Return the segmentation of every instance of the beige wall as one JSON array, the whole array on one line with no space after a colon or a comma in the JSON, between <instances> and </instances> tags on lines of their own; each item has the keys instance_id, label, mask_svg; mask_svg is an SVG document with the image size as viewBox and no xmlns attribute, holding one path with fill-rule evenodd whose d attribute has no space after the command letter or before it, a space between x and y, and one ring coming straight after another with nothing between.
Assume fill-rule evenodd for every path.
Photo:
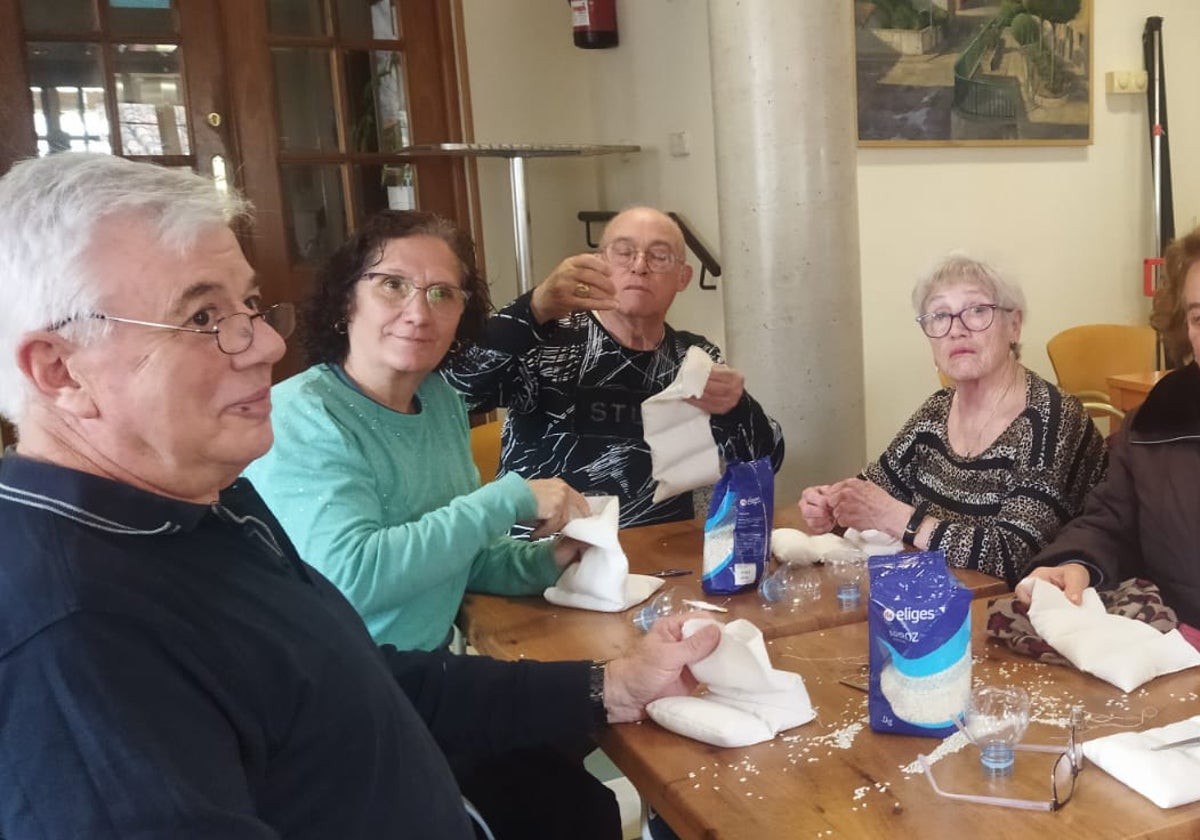
<instances>
[{"instance_id":1,"label":"beige wall","mask_svg":"<svg viewBox=\"0 0 1200 840\"><path fill-rule=\"evenodd\" d=\"M574 215L580 210L618 210L631 204L648 204L679 212L716 254L719 250L706 3L701 0L638 0L618 3L620 47L606 50L585 50L573 47L570 9L566 0L462 0L475 137L478 142L546 142L638 144L643 150L634 155L571 159L532 159L527 162L534 275L541 278L567 255L585 250L584 229ZM479 164L488 272L498 305L513 297L515 266L507 163L487 160ZM702 332L720 345L725 339L720 291L700 291L696 281L674 304L671 323ZM671 157L667 151L670 132L688 131L692 153L685 157Z\"/></svg>"},{"instance_id":2,"label":"beige wall","mask_svg":"<svg viewBox=\"0 0 1200 840\"><path fill-rule=\"evenodd\" d=\"M1141 67L1141 32L1146 15L1164 16L1178 229L1183 231L1200 217L1200 114L1189 80L1200 77L1200 54L1193 46L1200 29L1200 3L1190 0L1095 0L1093 145L1084 147L860 149L858 175L862 277L862 291L868 452L876 453L937 383L926 341L912 323L908 297L915 276L947 250L961 248L995 263L1021 281L1030 300L1023 345L1028 366L1053 379L1044 348L1047 337L1076 323L1141 321L1148 307L1140 296L1141 257L1151 249L1150 188L1145 100L1104 94L1103 72ZM564 255L582 248L582 226L573 220L577 210L646 202L683 212L714 247L718 246L706 0L623 0L618 4L622 44L617 49L589 52L572 47L568 3L545 0L463 0L476 140L485 141L633 142L645 150L626 159L530 161L535 273L544 274ZM511 297L513 266L507 168L494 160L480 165L488 265L501 302ZM724 340L720 295L690 289L677 303L672 322ZM667 154L668 133L683 130L690 133L692 155L674 159ZM757 393L769 410L772 395ZM753 360L731 360L744 368Z\"/></svg>"},{"instance_id":3,"label":"beige wall","mask_svg":"<svg viewBox=\"0 0 1200 840\"><path fill-rule=\"evenodd\" d=\"M1177 229L1185 230L1200 212L1200 113L1189 81L1200 72L1200 55L1193 46L1200 31L1200 4L1190 0L1096 0L1095 25L1093 146L948 149L860 149L858 167L868 453L878 451L937 382L926 340L912 324L909 294L915 277L948 249L959 248L991 261L1022 283L1029 305L1023 337L1025 363L1053 382L1044 342L1057 331L1082 322L1140 322L1149 309L1140 293L1142 257L1152 249L1151 188L1145 100L1137 96L1106 96L1102 77L1106 70L1141 68L1141 33L1146 15L1163 15L1171 124Z\"/></svg>"}]
</instances>

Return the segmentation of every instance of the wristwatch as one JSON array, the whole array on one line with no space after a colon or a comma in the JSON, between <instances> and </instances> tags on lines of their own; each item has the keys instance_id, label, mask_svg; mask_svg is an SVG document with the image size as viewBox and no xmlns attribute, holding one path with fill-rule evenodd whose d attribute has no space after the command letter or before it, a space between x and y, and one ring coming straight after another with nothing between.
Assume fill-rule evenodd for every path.
<instances>
[{"instance_id":1,"label":"wristwatch","mask_svg":"<svg viewBox=\"0 0 1200 840\"><path fill-rule=\"evenodd\" d=\"M912 515L907 524L901 537L902 542L908 545L915 545L915 538L927 514L929 504L925 500L917 504Z\"/></svg>"},{"instance_id":2,"label":"wristwatch","mask_svg":"<svg viewBox=\"0 0 1200 840\"><path fill-rule=\"evenodd\" d=\"M589 677L589 688L588 699L594 722L597 727L607 725L607 713L605 705L604 682L606 662L593 662L590 668Z\"/></svg>"}]
</instances>

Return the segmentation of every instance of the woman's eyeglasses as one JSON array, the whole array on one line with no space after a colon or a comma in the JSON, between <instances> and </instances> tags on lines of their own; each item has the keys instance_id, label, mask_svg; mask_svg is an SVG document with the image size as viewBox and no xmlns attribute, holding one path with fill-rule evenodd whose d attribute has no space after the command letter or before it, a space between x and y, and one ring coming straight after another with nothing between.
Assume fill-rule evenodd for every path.
<instances>
[{"instance_id":1,"label":"woman's eyeglasses","mask_svg":"<svg viewBox=\"0 0 1200 840\"><path fill-rule=\"evenodd\" d=\"M943 790L935 780L928 757L921 753L917 757L926 777L937 795L956 800L1028 810L1056 811L1062 808L1072 797L1077 776L1082 768L1083 753L1078 734L1086 718L1086 713L1081 705L1072 708L1066 750L1059 746L1030 744L1018 744L1014 746L1015 750L1051 753L1059 753L1051 772L1051 796L1049 800L1030 800L980 795L954 793ZM956 724L972 744L975 744L960 721L956 720Z\"/></svg>"},{"instance_id":2,"label":"woman's eyeglasses","mask_svg":"<svg viewBox=\"0 0 1200 840\"><path fill-rule=\"evenodd\" d=\"M422 286L403 276L370 272L362 275L362 279L369 281L378 295L390 305L397 308L402 308L412 301L418 292L422 293L430 309L439 313L451 313L460 310L471 296L469 292L460 288L446 284L433 284Z\"/></svg>"},{"instance_id":3,"label":"woman's eyeglasses","mask_svg":"<svg viewBox=\"0 0 1200 840\"><path fill-rule=\"evenodd\" d=\"M915 318L926 335L931 338L941 338L949 333L954 319L959 319L965 329L972 332L981 332L987 330L994 321L996 311L1011 312L1015 310L996 304L977 304L965 308L958 312L938 311L923 314Z\"/></svg>"}]
</instances>

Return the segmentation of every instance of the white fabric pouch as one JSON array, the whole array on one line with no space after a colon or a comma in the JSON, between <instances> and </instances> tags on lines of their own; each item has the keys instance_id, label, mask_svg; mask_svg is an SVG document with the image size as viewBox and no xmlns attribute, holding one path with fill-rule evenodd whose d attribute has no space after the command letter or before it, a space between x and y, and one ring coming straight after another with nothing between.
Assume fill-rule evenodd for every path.
<instances>
[{"instance_id":1,"label":"white fabric pouch","mask_svg":"<svg viewBox=\"0 0 1200 840\"><path fill-rule=\"evenodd\" d=\"M648 715L666 729L715 746L736 747L767 741L780 732L811 721L815 715L802 678L797 674L776 669L771 666L761 631L752 623L742 618L720 626L722 633L718 647L708 656L689 667L693 674L709 691L703 696L662 698L647 705ZM717 623L709 618L691 619L683 625L683 635L688 637L704 626Z\"/></svg>"},{"instance_id":2,"label":"white fabric pouch","mask_svg":"<svg viewBox=\"0 0 1200 840\"><path fill-rule=\"evenodd\" d=\"M796 565L809 565L822 562L825 555L834 550L854 547L850 542L832 533L813 536L792 528L775 528L771 535L771 553L781 562Z\"/></svg>"},{"instance_id":3,"label":"white fabric pouch","mask_svg":"<svg viewBox=\"0 0 1200 840\"><path fill-rule=\"evenodd\" d=\"M721 476L719 452L713 438L708 413L687 403L686 399L701 396L714 363L709 355L697 346L689 347L675 380L664 390L646 399L642 404L643 436L650 449L653 478L658 481L652 501L657 503L693 489L714 484Z\"/></svg>"},{"instance_id":4,"label":"white fabric pouch","mask_svg":"<svg viewBox=\"0 0 1200 840\"><path fill-rule=\"evenodd\" d=\"M614 496L587 497L593 514L589 517L572 519L562 529L562 534L588 544L580 561L567 567L553 586L543 592L545 599L554 605L605 612L617 612L625 610L646 599L662 586L663 582L660 578L629 573L627 558L619 544L619 500Z\"/></svg>"},{"instance_id":5,"label":"white fabric pouch","mask_svg":"<svg viewBox=\"0 0 1200 840\"><path fill-rule=\"evenodd\" d=\"M1200 715L1180 722L1142 732L1123 732L1083 742L1083 750L1087 759L1161 808L1171 808L1200 800L1200 745L1178 747L1156 751L1150 748L1163 744L1200 736Z\"/></svg>"},{"instance_id":6,"label":"white fabric pouch","mask_svg":"<svg viewBox=\"0 0 1200 840\"><path fill-rule=\"evenodd\" d=\"M869 556L881 556L897 554L905 549L902 540L893 537L883 531L875 529L870 529L859 531L853 528L847 528L844 537L849 542Z\"/></svg>"},{"instance_id":7,"label":"white fabric pouch","mask_svg":"<svg viewBox=\"0 0 1200 840\"><path fill-rule=\"evenodd\" d=\"M809 565L823 562L830 553L843 549L859 549L869 556L891 555L903 550L903 543L882 531L874 530L858 531L852 528L847 528L843 537L830 533L818 535L809 535L795 528L775 528L771 536L771 553L781 562L796 565Z\"/></svg>"},{"instance_id":8,"label":"white fabric pouch","mask_svg":"<svg viewBox=\"0 0 1200 840\"><path fill-rule=\"evenodd\" d=\"M1073 605L1058 587L1042 579L1032 579L1032 593L1028 616L1036 632L1078 669L1095 675L1127 693L1158 676L1200 665L1200 653L1185 640L1178 630L1162 633L1146 623L1108 613L1095 590L1090 587L1084 591L1081 606Z\"/></svg>"}]
</instances>

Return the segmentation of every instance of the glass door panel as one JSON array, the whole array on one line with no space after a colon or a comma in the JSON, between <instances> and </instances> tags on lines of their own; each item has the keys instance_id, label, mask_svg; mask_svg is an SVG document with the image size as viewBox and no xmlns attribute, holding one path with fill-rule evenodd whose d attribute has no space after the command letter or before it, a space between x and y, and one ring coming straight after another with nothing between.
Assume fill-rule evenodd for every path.
<instances>
[{"instance_id":1,"label":"glass door panel","mask_svg":"<svg viewBox=\"0 0 1200 840\"><path fill-rule=\"evenodd\" d=\"M332 51L323 49L291 48L272 48L271 53L273 62L280 127L280 151L338 152L337 121L333 97L331 67Z\"/></svg>"},{"instance_id":2,"label":"glass door panel","mask_svg":"<svg viewBox=\"0 0 1200 840\"><path fill-rule=\"evenodd\" d=\"M55 0L51 2L44 0L21 0L22 18L26 32L34 33L43 32L68 33L92 33L98 29L94 0Z\"/></svg>"},{"instance_id":3,"label":"glass door panel","mask_svg":"<svg viewBox=\"0 0 1200 840\"><path fill-rule=\"evenodd\" d=\"M104 75L99 45L75 42L30 42L26 47L34 112L33 118L39 155L63 151L111 152L109 121L105 98Z\"/></svg>"},{"instance_id":4,"label":"glass door panel","mask_svg":"<svg viewBox=\"0 0 1200 840\"><path fill-rule=\"evenodd\" d=\"M352 131L352 152L392 152L411 144L406 94L403 54L397 52L348 50L344 54L348 116Z\"/></svg>"},{"instance_id":5,"label":"glass door panel","mask_svg":"<svg viewBox=\"0 0 1200 840\"><path fill-rule=\"evenodd\" d=\"M122 151L129 156L178 156L191 154L181 69L179 65L179 49L177 45L122 44L116 46L114 82Z\"/></svg>"},{"instance_id":6,"label":"glass door panel","mask_svg":"<svg viewBox=\"0 0 1200 840\"><path fill-rule=\"evenodd\" d=\"M178 20L171 0L108 0L106 14L109 31L118 34L170 35L178 32Z\"/></svg>"},{"instance_id":7,"label":"glass door panel","mask_svg":"<svg viewBox=\"0 0 1200 840\"><path fill-rule=\"evenodd\" d=\"M340 166L286 165L280 168L289 253L294 263L319 263L332 254L344 241L348 232L346 207Z\"/></svg>"},{"instance_id":8,"label":"glass door panel","mask_svg":"<svg viewBox=\"0 0 1200 840\"><path fill-rule=\"evenodd\" d=\"M267 5L268 32L273 35L298 36L323 36L329 34L323 0L268 0Z\"/></svg>"},{"instance_id":9,"label":"glass door panel","mask_svg":"<svg viewBox=\"0 0 1200 840\"><path fill-rule=\"evenodd\" d=\"M375 0L368 5L364 0L336 0L336 8L339 34L343 40L396 40L400 35L397 16L391 0Z\"/></svg>"}]
</instances>

